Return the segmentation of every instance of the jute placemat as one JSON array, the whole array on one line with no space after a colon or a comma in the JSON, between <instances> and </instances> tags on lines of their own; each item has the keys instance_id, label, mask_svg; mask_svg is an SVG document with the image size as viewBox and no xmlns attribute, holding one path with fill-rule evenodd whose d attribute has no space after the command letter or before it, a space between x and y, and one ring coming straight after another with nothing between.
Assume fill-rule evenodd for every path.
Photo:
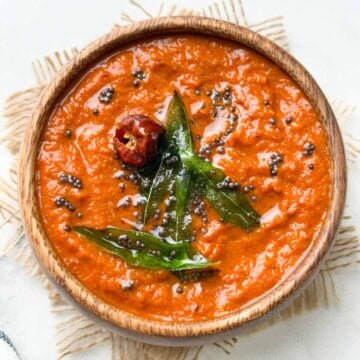
<instances>
[{"instance_id":1,"label":"jute placemat","mask_svg":"<svg viewBox=\"0 0 360 360\"><path fill-rule=\"evenodd\" d=\"M13 234L7 241L1 256L8 256L14 259L32 275L37 277L48 290L52 311L56 319L55 331L56 335L57 359L71 358L71 355L88 350L105 342L111 346L112 360L124 359L129 360L135 359L194 360L202 356L203 346L187 348L170 348L148 345L125 339L100 327L65 301L50 283L41 270L26 239L19 215L19 206L17 200L17 191L16 160L25 127L34 106L44 87L64 64L78 51L74 48L69 51L64 50L35 61L33 65L37 83L34 87L12 94L7 100L4 107L5 131L0 138L0 142L6 145L13 155L14 163L8 176L0 176L0 216L2 220L0 227L9 226L14 230ZM322 270L305 292L284 311L269 321L247 332L248 335L283 319L320 307L334 306L338 300L332 274L336 269L349 267L360 263L360 247L356 229L347 206L342 224L338 232L335 244ZM255 24L248 20L241 0L229 0L219 1L199 11L178 8L163 2L156 11L148 11L142 3L130 0L137 12L136 19L125 13L121 14L122 22L127 23L157 16L200 15L226 20L248 27L289 50L282 16L267 19ZM360 151L360 140L346 131L348 121L355 108L338 101L332 101L332 105L340 125L345 142L349 171L358 158ZM205 346L208 347L215 346L225 353L230 354L237 346L241 346L241 338L233 338L225 341Z\"/></svg>"}]
</instances>

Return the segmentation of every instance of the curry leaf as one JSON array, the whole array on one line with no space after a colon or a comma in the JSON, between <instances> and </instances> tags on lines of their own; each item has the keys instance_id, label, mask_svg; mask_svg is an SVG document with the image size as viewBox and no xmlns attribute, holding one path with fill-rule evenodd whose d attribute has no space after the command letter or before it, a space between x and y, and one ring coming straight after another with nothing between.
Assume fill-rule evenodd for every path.
<instances>
[{"instance_id":1,"label":"curry leaf","mask_svg":"<svg viewBox=\"0 0 360 360\"><path fill-rule=\"evenodd\" d=\"M176 177L176 241L184 241L190 239L190 229L192 220L188 202L191 184L190 182L191 176L190 172L183 166L178 173Z\"/></svg>"},{"instance_id":2,"label":"curry leaf","mask_svg":"<svg viewBox=\"0 0 360 360\"><path fill-rule=\"evenodd\" d=\"M150 183L151 185L153 181L161 162L161 161L157 160L152 162L148 165L143 168L139 169L137 172L139 176L140 180L139 187L141 195L142 195L146 198L148 198L150 190L151 190Z\"/></svg>"},{"instance_id":3,"label":"curry leaf","mask_svg":"<svg viewBox=\"0 0 360 360\"><path fill-rule=\"evenodd\" d=\"M171 204L168 208L167 211L170 215L169 223L167 224L166 228L169 234L177 242L190 241L190 230L192 221L189 204L189 194L191 185L190 180L190 174L187 169L182 166L178 170L175 177L175 192L176 202Z\"/></svg>"},{"instance_id":4,"label":"curry leaf","mask_svg":"<svg viewBox=\"0 0 360 360\"><path fill-rule=\"evenodd\" d=\"M175 92L170 102L168 111L167 115L166 126L166 133L165 135L167 143L168 149L171 153L180 155L185 154L189 155L193 154L193 147L190 128L184 105L179 95Z\"/></svg>"},{"instance_id":5,"label":"curry leaf","mask_svg":"<svg viewBox=\"0 0 360 360\"><path fill-rule=\"evenodd\" d=\"M234 224L243 228L248 229L259 226L260 215L255 210L242 192L238 189L218 188L218 185L222 183L226 176L221 169L215 167L208 162L196 155L185 159L184 158L184 163L193 173L196 179L197 187L200 192L214 208L218 214L225 222Z\"/></svg>"},{"instance_id":6,"label":"curry leaf","mask_svg":"<svg viewBox=\"0 0 360 360\"><path fill-rule=\"evenodd\" d=\"M190 128L184 105L179 95L175 92L170 102L166 122L166 132L165 137L168 152L180 162L175 165L177 169L175 177L175 191L176 203L170 210L171 217L168 229L173 235L176 241L182 241L189 240L191 223L191 217L188 204L190 183L190 173L181 161L182 154L188 154L189 156L193 154L193 147Z\"/></svg>"},{"instance_id":7,"label":"curry leaf","mask_svg":"<svg viewBox=\"0 0 360 360\"><path fill-rule=\"evenodd\" d=\"M120 257L130 264L141 267L153 269L166 269L172 271L176 271L207 268L215 265L199 254L191 255L188 254L192 253L191 245L187 243L169 243L148 233L134 230L130 230L113 227L108 227L102 230L98 230L86 227L74 227L75 231L84 236L93 243L107 252ZM126 247L124 244L124 237L126 240Z\"/></svg>"},{"instance_id":8,"label":"curry leaf","mask_svg":"<svg viewBox=\"0 0 360 360\"><path fill-rule=\"evenodd\" d=\"M241 227L245 229L250 229L259 226L259 216L254 211L249 212L245 209L244 204L240 205L244 200L240 196L240 194L236 194L239 198L235 198L231 192L227 191L219 190L214 188L208 181L204 181L198 188L199 191L213 207L218 214L223 220L224 222L233 224ZM245 197L245 206L248 204L248 203Z\"/></svg>"},{"instance_id":9,"label":"curry leaf","mask_svg":"<svg viewBox=\"0 0 360 360\"><path fill-rule=\"evenodd\" d=\"M169 166L166 162L168 157L164 156L160 163L159 167L153 180L149 191L147 195L147 199L146 204L143 211L143 222L145 223L150 217L154 215L156 210L159 209L160 203L165 197L168 193L171 187L175 181L175 175L176 171L175 167Z\"/></svg>"}]
</instances>

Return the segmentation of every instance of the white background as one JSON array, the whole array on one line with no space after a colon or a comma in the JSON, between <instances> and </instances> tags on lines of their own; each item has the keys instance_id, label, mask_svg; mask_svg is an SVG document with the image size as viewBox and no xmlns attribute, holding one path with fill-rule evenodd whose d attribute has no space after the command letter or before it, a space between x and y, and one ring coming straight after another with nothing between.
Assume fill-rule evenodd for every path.
<instances>
[{"instance_id":1,"label":"white background","mask_svg":"<svg viewBox=\"0 0 360 360\"><path fill-rule=\"evenodd\" d=\"M140 12L126 1L118 0L64 0L60 1L32 0L0 0L0 106L13 91L33 86L35 82L31 64L35 59L62 49L80 48L121 21L121 13L125 12L137 18ZM333 99L338 99L350 104L360 105L360 0L245 0L244 4L248 20L252 23L274 16L283 15L292 54L300 60L314 76L327 95ZM203 358L250 359L360 359L360 274L357 267L338 272L334 275L340 299L336 307L318 309L293 318L240 340L236 351L230 356L217 352L212 348L204 352ZM55 359L55 342L53 326L53 316L50 311L47 294L38 281L30 276L11 259L1 258L0 263L0 330L7 332L17 347L24 360L42 360ZM350 191L351 213L358 225L360 220L358 180L359 168L358 163L350 174ZM82 359L110 359L109 349L102 347L96 351L78 356ZM0 175L6 174L11 158L6 150L0 146ZM176 6L201 8L212 3L208 1L178 1ZM156 13L160 2L148 1L146 7L151 13ZM359 134L359 121L352 121L349 131ZM0 244L6 240L7 232L1 232ZM359 119L359 110L352 116Z\"/></svg>"}]
</instances>

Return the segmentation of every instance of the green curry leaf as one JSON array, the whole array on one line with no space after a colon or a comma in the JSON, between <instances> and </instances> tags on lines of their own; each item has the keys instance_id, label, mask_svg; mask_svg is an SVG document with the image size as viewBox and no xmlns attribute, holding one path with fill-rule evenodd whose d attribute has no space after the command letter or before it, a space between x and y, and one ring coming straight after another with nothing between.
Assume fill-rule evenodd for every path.
<instances>
[{"instance_id":1,"label":"green curry leaf","mask_svg":"<svg viewBox=\"0 0 360 360\"><path fill-rule=\"evenodd\" d=\"M160 206L160 202L165 198L174 182L175 182L176 168L167 164L167 158L164 154L151 185L150 189L147 195L146 203L143 212L143 222L145 223L148 219L154 215L156 211Z\"/></svg>"},{"instance_id":2,"label":"green curry leaf","mask_svg":"<svg viewBox=\"0 0 360 360\"><path fill-rule=\"evenodd\" d=\"M134 230L130 230L113 227L108 227L102 230L98 230L86 227L74 227L74 231L84 236L93 243L107 252L120 257L130 264L141 267L152 269L166 269L172 271L177 271L208 268L215 264L207 260L200 254L191 255L193 250L189 243L169 243L148 233ZM121 237L126 237L127 241L127 246L120 242Z\"/></svg>"},{"instance_id":3,"label":"green curry leaf","mask_svg":"<svg viewBox=\"0 0 360 360\"><path fill-rule=\"evenodd\" d=\"M250 229L259 226L260 215L255 210L242 192L238 189L231 189L221 188L219 189L217 185L222 183L226 176L221 169L214 167L212 164L195 155L185 159L184 163L192 172L196 180L198 190L213 207L218 214L224 221L241 227L245 229Z\"/></svg>"},{"instance_id":4,"label":"green curry leaf","mask_svg":"<svg viewBox=\"0 0 360 360\"><path fill-rule=\"evenodd\" d=\"M192 220L188 202L191 185L191 175L189 171L183 166L178 173L176 179L176 206L176 241L184 241L190 239L190 232L191 224Z\"/></svg>"},{"instance_id":5,"label":"green curry leaf","mask_svg":"<svg viewBox=\"0 0 360 360\"><path fill-rule=\"evenodd\" d=\"M193 147L190 128L184 105L179 95L175 92L170 102L166 122L166 132L165 136L169 152L173 154L179 155L184 154L189 154L189 156L193 154Z\"/></svg>"}]
</instances>

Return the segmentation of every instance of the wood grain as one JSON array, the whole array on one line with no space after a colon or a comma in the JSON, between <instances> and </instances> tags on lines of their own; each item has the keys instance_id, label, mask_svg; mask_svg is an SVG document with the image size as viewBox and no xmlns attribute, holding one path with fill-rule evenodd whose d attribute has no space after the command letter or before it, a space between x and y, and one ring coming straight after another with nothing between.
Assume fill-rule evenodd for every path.
<instances>
[{"instance_id":1,"label":"wood grain","mask_svg":"<svg viewBox=\"0 0 360 360\"><path fill-rule=\"evenodd\" d=\"M154 344L179 346L199 344L231 336L250 325L262 320L286 306L311 280L316 274L332 244L343 211L346 188L346 167L344 151L341 137L335 117L327 100L316 82L303 66L284 50L265 38L245 28L219 20L197 17L170 17L153 19L121 28L117 28L93 42L77 54L57 75L46 88L37 104L27 127L21 149L19 167L19 198L25 230L41 265L69 299L79 305L89 316L94 317L103 325L130 338ZM46 236L41 222L35 194L35 165L41 132L57 100L69 83L100 58L130 42L155 35L176 33L192 33L215 36L239 43L257 51L275 63L291 76L308 97L326 128L332 161L331 168L332 177L331 198L325 224L302 259L284 281L269 292L238 311L227 316L213 320L193 323L162 322L144 319L115 308L98 298L81 284L65 267L55 252Z\"/></svg>"}]
</instances>

